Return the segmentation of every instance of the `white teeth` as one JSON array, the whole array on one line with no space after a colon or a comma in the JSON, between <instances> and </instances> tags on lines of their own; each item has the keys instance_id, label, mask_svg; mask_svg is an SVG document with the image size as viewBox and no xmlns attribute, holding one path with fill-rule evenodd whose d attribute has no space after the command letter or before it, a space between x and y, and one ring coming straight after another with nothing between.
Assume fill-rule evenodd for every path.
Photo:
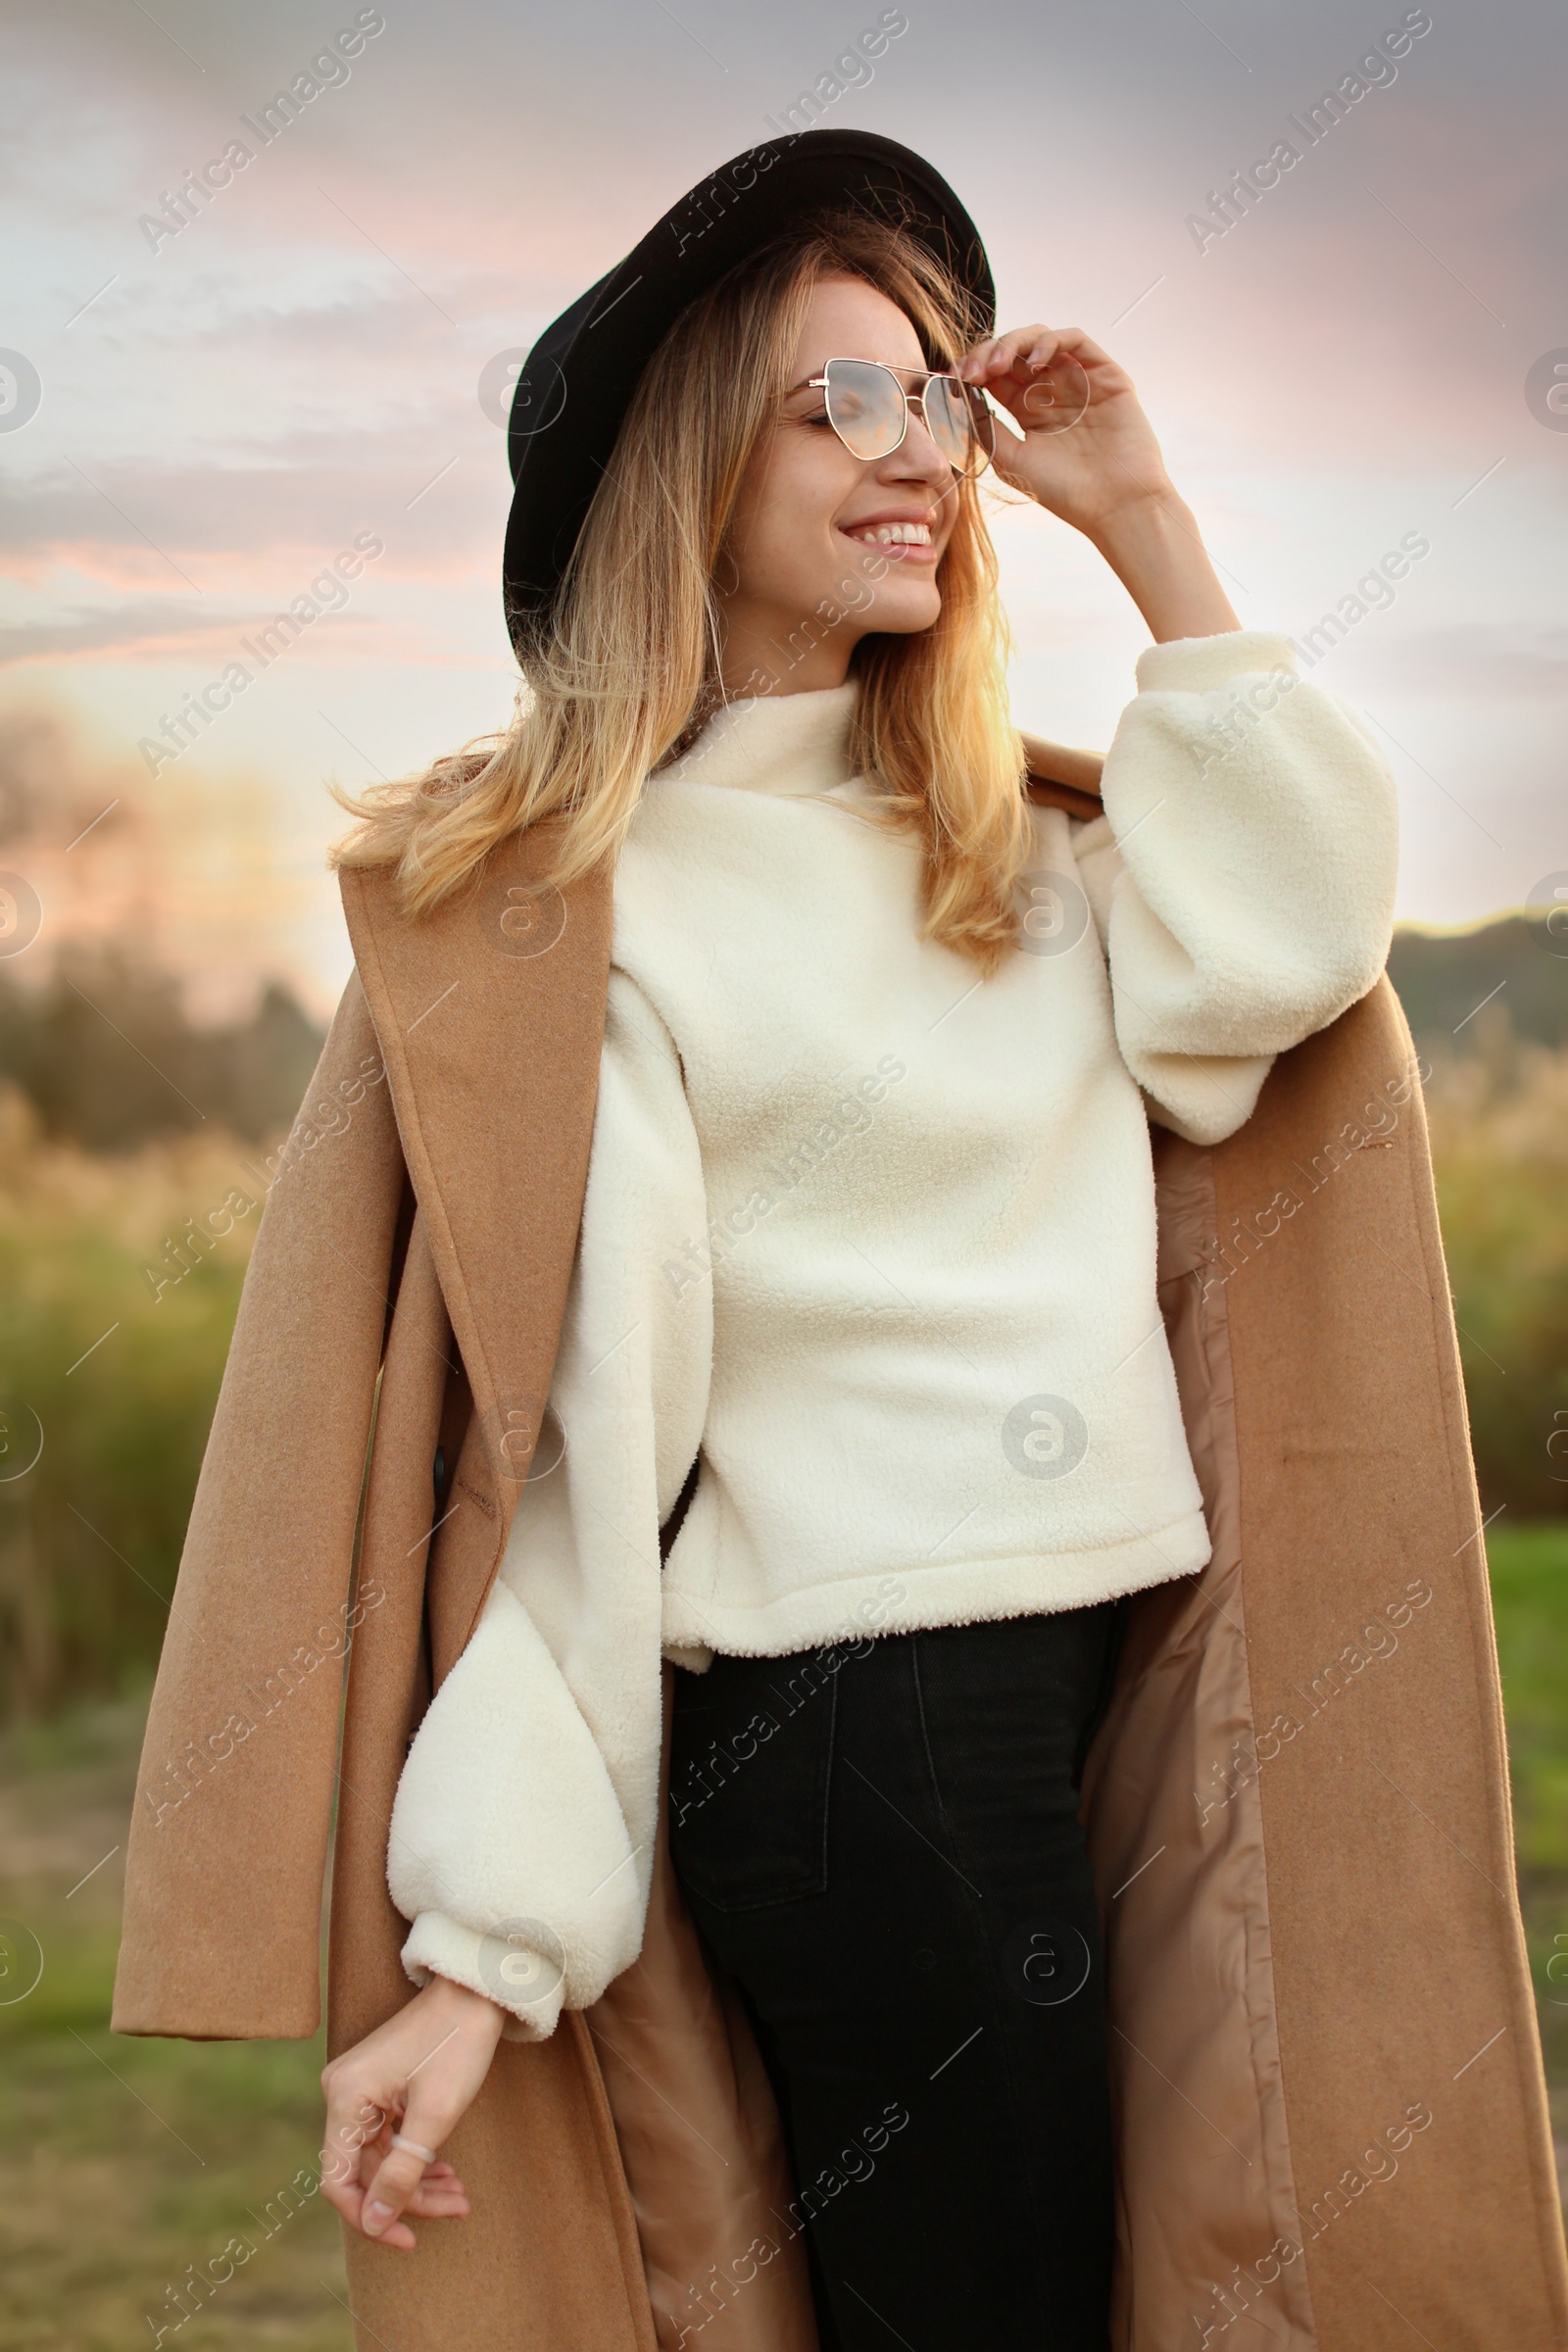
<instances>
[{"instance_id":1,"label":"white teeth","mask_svg":"<svg viewBox=\"0 0 1568 2352\"><path fill-rule=\"evenodd\" d=\"M928 546L932 544L931 530L926 524L895 522L852 530L850 534L869 544L886 546L902 544Z\"/></svg>"}]
</instances>

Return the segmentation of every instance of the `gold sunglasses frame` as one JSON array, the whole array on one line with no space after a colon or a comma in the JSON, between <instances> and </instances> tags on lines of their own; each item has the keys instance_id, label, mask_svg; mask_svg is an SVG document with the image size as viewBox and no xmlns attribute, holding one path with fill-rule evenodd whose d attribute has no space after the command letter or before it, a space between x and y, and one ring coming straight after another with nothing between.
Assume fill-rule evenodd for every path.
<instances>
[{"instance_id":1,"label":"gold sunglasses frame","mask_svg":"<svg viewBox=\"0 0 1568 2352\"><path fill-rule=\"evenodd\" d=\"M993 462L995 447L995 423L980 388L969 384L952 370L925 370L838 354L845 365L876 368L891 377L904 403L903 424L897 440L874 459L861 459L862 463L879 463L902 447L906 439L910 410L918 399L922 423L940 454L941 448L925 406L926 393L933 382L942 381L957 385L971 420L971 445L979 461L970 467L953 467L958 478L977 479ZM827 372L806 380L807 388L823 388L828 422L850 454L858 456L834 420L826 397L830 387ZM906 390L899 380L903 375L921 379L918 394ZM989 438L982 439L979 419L984 418ZM824 364L824 370L832 368L837 361L830 357Z\"/></svg>"}]
</instances>

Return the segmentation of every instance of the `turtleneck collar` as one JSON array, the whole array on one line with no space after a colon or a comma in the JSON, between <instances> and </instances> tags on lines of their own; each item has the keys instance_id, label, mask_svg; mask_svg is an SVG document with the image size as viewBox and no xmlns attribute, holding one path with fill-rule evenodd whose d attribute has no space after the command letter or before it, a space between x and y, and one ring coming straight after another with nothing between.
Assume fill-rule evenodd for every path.
<instances>
[{"instance_id":1,"label":"turtleneck collar","mask_svg":"<svg viewBox=\"0 0 1568 2352\"><path fill-rule=\"evenodd\" d=\"M690 780L781 795L819 794L841 786L851 778L849 741L858 696L858 684L852 679L838 688L745 699L726 705L711 716L687 753L661 772L660 780Z\"/></svg>"}]
</instances>

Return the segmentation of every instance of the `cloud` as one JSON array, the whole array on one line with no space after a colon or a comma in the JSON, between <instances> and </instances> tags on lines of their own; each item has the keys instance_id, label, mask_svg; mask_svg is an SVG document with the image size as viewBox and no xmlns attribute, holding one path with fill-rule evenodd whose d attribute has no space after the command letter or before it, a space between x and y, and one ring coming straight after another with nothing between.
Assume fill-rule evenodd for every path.
<instances>
[{"instance_id":1,"label":"cloud","mask_svg":"<svg viewBox=\"0 0 1568 2352\"><path fill-rule=\"evenodd\" d=\"M309 428L278 438L263 463L92 460L90 473L68 465L12 484L0 520L0 571L36 581L49 565L74 565L82 575L145 593L165 582L174 594L176 574L198 592L241 591L265 601L291 596L304 583L292 575L316 570L362 531L382 535L400 569L431 578L467 570L479 551L492 552L504 525L509 494L502 437L482 416L474 398L471 425L443 434L413 426L366 435Z\"/></svg>"},{"instance_id":2,"label":"cloud","mask_svg":"<svg viewBox=\"0 0 1568 2352\"><path fill-rule=\"evenodd\" d=\"M186 652L254 622L255 614L244 606L217 606L198 614L185 601L135 600L105 607L74 607L52 619L0 625L0 666L18 662L82 660L95 656L119 659L148 650L168 655Z\"/></svg>"},{"instance_id":3,"label":"cloud","mask_svg":"<svg viewBox=\"0 0 1568 2352\"><path fill-rule=\"evenodd\" d=\"M215 301L212 322L193 329L187 318L172 314L163 325L137 338L147 347L163 345L180 352L215 347L229 355L242 348L345 364L357 373L386 381L389 362L400 385L412 380L403 372L412 367L416 383L438 378L438 369L415 354L433 351L445 363L453 332L436 315L421 311L402 285L390 289L379 285L349 290L324 301L254 301L223 306ZM493 271L445 282L458 295L465 323L488 318L502 326L514 326L518 312L515 276Z\"/></svg>"}]
</instances>

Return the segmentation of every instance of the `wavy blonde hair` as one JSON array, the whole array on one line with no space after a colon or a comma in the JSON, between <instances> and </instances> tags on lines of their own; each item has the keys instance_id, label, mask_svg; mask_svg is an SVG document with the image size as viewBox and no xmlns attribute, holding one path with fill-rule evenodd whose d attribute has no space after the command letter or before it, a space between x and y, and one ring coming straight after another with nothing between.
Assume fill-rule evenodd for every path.
<instances>
[{"instance_id":1,"label":"wavy blonde hair","mask_svg":"<svg viewBox=\"0 0 1568 2352\"><path fill-rule=\"evenodd\" d=\"M360 821L330 855L337 866L394 865L404 912L417 917L463 887L496 847L521 829L556 818L559 837L542 883L564 888L619 849L648 779L683 749L721 701L719 606L714 589L747 463L775 421L813 287L825 275L863 277L909 317L930 364L952 367L984 327L959 286L906 228L867 217L829 214L797 228L718 282L678 316L644 371L548 620L518 632L521 677L513 723L403 781L333 797ZM942 615L923 633L863 635L851 663L859 688L851 749L855 769L876 787L872 819L917 835L923 849L922 932L993 973L1016 941L1015 886L1031 853L1022 744L1009 719L1004 674L1007 644L994 551L975 481L957 481L956 521L938 571Z\"/></svg>"}]
</instances>

